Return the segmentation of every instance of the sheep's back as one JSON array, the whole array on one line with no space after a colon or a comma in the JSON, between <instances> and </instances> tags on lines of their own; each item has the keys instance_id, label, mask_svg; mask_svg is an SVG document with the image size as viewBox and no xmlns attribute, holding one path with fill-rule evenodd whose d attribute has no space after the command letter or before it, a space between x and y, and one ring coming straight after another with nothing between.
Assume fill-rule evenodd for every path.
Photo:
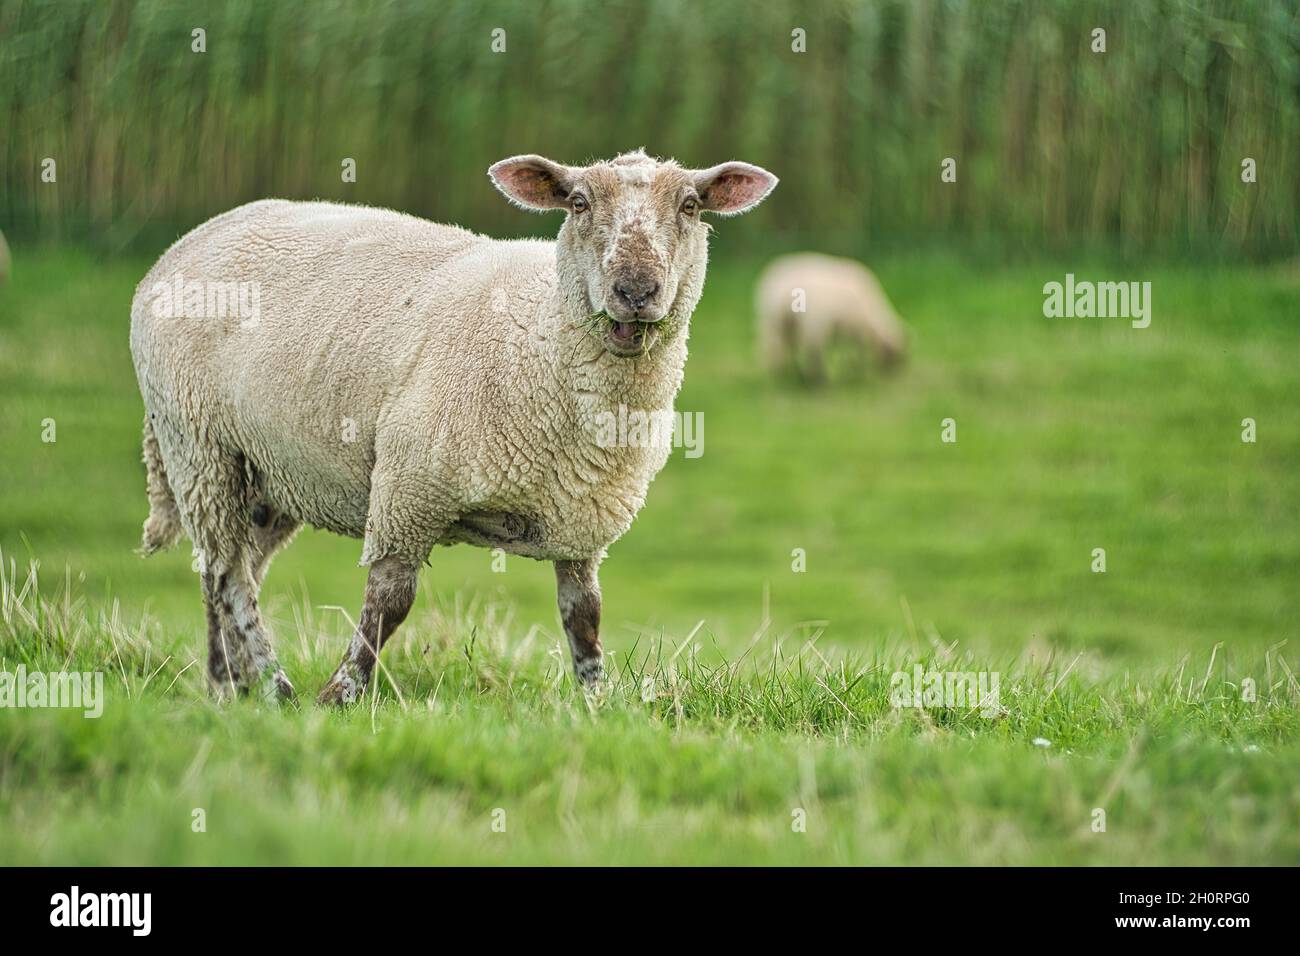
<instances>
[{"instance_id":1,"label":"sheep's back","mask_svg":"<svg viewBox=\"0 0 1300 956\"><path fill-rule=\"evenodd\" d=\"M147 408L192 424L194 433L247 457L258 470L271 498L312 524L355 535L362 531L378 423L385 407L416 371L432 339L461 334L454 309L433 306L450 288L461 294L466 283L453 277L457 260L489 241L470 232L385 210L332 204L269 200L242 206L204 224L174 243L140 284L132 309L132 348ZM155 308L161 288L179 277L185 283L218 283L249 290L257 312L187 318L159 316Z\"/></svg>"}]
</instances>

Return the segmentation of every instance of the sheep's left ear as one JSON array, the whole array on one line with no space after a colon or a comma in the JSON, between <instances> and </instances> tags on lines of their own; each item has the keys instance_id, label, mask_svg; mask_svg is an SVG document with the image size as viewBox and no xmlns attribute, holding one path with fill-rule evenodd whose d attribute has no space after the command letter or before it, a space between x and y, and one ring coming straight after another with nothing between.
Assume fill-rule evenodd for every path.
<instances>
[{"instance_id":1,"label":"sheep's left ear","mask_svg":"<svg viewBox=\"0 0 1300 956\"><path fill-rule=\"evenodd\" d=\"M488 174L496 188L512 202L530 211L544 211L567 207L569 194L572 189L575 170L538 155L521 155L499 161L489 168Z\"/></svg>"},{"instance_id":2,"label":"sheep's left ear","mask_svg":"<svg viewBox=\"0 0 1300 956\"><path fill-rule=\"evenodd\" d=\"M702 209L724 215L736 215L747 211L762 201L775 187L779 181L775 175L759 167L744 162L732 161L694 173L695 188L701 199Z\"/></svg>"}]
</instances>

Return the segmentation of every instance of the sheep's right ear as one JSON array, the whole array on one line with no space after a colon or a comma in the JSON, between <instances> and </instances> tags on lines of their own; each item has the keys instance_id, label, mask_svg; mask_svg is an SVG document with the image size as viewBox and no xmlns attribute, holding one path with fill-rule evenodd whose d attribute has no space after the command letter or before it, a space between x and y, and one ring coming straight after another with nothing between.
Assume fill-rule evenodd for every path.
<instances>
[{"instance_id":1,"label":"sheep's right ear","mask_svg":"<svg viewBox=\"0 0 1300 956\"><path fill-rule=\"evenodd\" d=\"M538 155L521 155L502 160L491 166L488 174L496 188L514 204L531 211L545 211L554 209L567 208L569 195L573 187L574 170Z\"/></svg>"},{"instance_id":2,"label":"sheep's right ear","mask_svg":"<svg viewBox=\"0 0 1300 956\"><path fill-rule=\"evenodd\" d=\"M734 216L750 210L770 194L779 182L777 177L764 169L744 162L732 161L703 170L694 172L695 186L702 200L702 209L726 216Z\"/></svg>"}]
</instances>

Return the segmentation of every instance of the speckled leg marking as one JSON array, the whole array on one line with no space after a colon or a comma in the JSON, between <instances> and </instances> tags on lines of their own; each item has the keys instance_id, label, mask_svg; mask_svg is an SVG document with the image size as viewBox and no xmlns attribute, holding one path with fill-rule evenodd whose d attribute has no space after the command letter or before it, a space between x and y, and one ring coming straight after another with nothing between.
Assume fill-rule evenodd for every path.
<instances>
[{"instance_id":1,"label":"speckled leg marking","mask_svg":"<svg viewBox=\"0 0 1300 956\"><path fill-rule=\"evenodd\" d=\"M600 559L587 559L578 561L556 561L557 595L559 609L571 650L575 675L583 687L591 687L599 683L604 677L603 653L599 635L601 597L597 573Z\"/></svg>"},{"instance_id":2,"label":"speckled leg marking","mask_svg":"<svg viewBox=\"0 0 1300 956\"><path fill-rule=\"evenodd\" d=\"M169 470L167 478L182 526L194 544L200 572L208 629L208 671L211 693L220 700L252 692L267 700L293 699L293 689L278 662L260 615L257 600L261 576L274 549L284 543L296 522L276 522L269 535L253 519L252 510L258 485L256 475L244 455L214 443L211 435L188 420L170 420L158 414L149 419L159 451Z\"/></svg>"},{"instance_id":3,"label":"speckled leg marking","mask_svg":"<svg viewBox=\"0 0 1300 956\"><path fill-rule=\"evenodd\" d=\"M211 691L218 700L227 701L237 694L247 693L257 681L253 663L248 658L242 631L233 624L223 628L222 592L228 590L225 574L219 577L210 571L203 574L202 583L208 630L208 674ZM298 522L284 514L260 505L253 509L251 530L253 547L251 575L255 594L259 591L272 557L294 536L301 526ZM270 696L293 698L293 688L277 664L269 674L267 680L272 686Z\"/></svg>"},{"instance_id":4,"label":"speckled leg marking","mask_svg":"<svg viewBox=\"0 0 1300 956\"><path fill-rule=\"evenodd\" d=\"M209 572L202 575L202 583L208 631L208 676L211 693L217 699L223 701L231 699L245 684L239 660L238 649L231 637L223 632L218 608L217 583L214 575Z\"/></svg>"},{"instance_id":5,"label":"speckled leg marking","mask_svg":"<svg viewBox=\"0 0 1300 956\"><path fill-rule=\"evenodd\" d=\"M318 696L317 702L322 705L347 705L359 700L368 686L378 655L384 644L406 617L414 600L419 567L390 556L372 564L368 577L364 603L357 629L341 662Z\"/></svg>"},{"instance_id":6,"label":"speckled leg marking","mask_svg":"<svg viewBox=\"0 0 1300 956\"><path fill-rule=\"evenodd\" d=\"M222 666L221 653L226 655L225 667L231 672L235 689L241 693L253 692L265 700L295 699L294 690L278 661L261 618L257 600L258 587L246 558L229 567L218 567L212 571L215 588L215 600L220 626L221 645L214 650L210 643L209 672L220 674Z\"/></svg>"}]
</instances>

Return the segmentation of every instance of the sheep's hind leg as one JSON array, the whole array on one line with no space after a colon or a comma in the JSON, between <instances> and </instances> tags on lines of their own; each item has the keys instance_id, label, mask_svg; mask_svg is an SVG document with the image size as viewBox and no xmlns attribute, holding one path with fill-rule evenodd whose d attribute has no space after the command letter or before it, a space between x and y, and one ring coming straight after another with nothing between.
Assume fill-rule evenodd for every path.
<instances>
[{"instance_id":1,"label":"sheep's hind leg","mask_svg":"<svg viewBox=\"0 0 1300 956\"><path fill-rule=\"evenodd\" d=\"M256 690L265 698L293 698L293 689L277 661L257 606L258 583L254 568L261 558L253 543L248 505L249 471L243 456L205 442L204 436L186 433L160 416L153 423L183 527L195 546L207 616L209 681L215 698L222 699Z\"/></svg>"},{"instance_id":2,"label":"sheep's hind leg","mask_svg":"<svg viewBox=\"0 0 1300 956\"><path fill-rule=\"evenodd\" d=\"M259 587L251 564L252 554L243 553L230 562L222 562L212 571L215 602L218 611L220 647L210 646L209 667L212 676L221 669L221 653L225 654L233 686L241 693L254 692L265 700L295 700L294 689L280 665L261 617L257 597ZM210 643L212 633L210 617Z\"/></svg>"},{"instance_id":3,"label":"sheep's hind leg","mask_svg":"<svg viewBox=\"0 0 1300 956\"><path fill-rule=\"evenodd\" d=\"M415 598L419 564L395 557L387 557L374 562L371 566L367 580L364 604L357 628L340 663L318 696L317 702L322 705L337 705L350 704L361 698L367 688L380 652L384 644L406 617Z\"/></svg>"},{"instance_id":4,"label":"sheep's hind leg","mask_svg":"<svg viewBox=\"0 0 1300 956\"><path fill-rule=\"evenodd\" d=\"M558 605L571 650L574 672L579 682L587 688L598 684L604 677L603 653L599 635L601 597L597 573L600 561L598 557L575 561L560 560L555 562Z\"/></svg>"},{"instance_id":5,"label":"sheep's hind leg","mask_svg":"<svg viewBox=\"0 0 1300 956\"><path fill-rule=\"evenodd\" d=\"M217 700L224 701L231 699L244 686L245 678L239 652L240 648L234 634L228 634L223 628L218 602L216 581L211 573L205 571L202 575L202 588L207 622L208 642L208 678L212 694Z\"/></svg>"},{"instance_id":6,"label":"sheep's hind leg","mask_svg":"<svg viewBox=\"0 0 1300 956\"><path fill-rule=\"evenodd\" d=\"M261 621L257 601L264 578L274 554L288 543L301 527L301 523L282 513L259 504L253 507L250 529L252 548L249 554L250 572L246 585L252 597L252 613L245 611L242 621L236 619L233 608L244 604L237 601L225 575L219 580L209 572L202 574L203 590L208 627L209 655L209 682L214 697L223 701L249 691L263 674L261 692L263 697L293 700L296 696L291 683L278 663L264 625ZM262 635L251 642L245 636L250 633Z\"/></svg>"}]
</instances>

